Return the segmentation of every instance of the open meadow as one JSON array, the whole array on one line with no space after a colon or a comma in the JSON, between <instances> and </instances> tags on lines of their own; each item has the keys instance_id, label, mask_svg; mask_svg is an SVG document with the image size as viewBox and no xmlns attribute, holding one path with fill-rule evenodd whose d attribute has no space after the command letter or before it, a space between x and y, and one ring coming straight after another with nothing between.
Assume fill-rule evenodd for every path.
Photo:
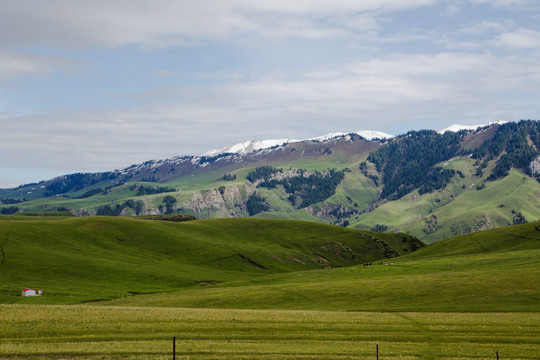
<instances>
[{"instance_id":1,"label":"open meadow","mask_svg":"<svg viewBox=\"0 0 540 360\"><path fill-rule=\"evenodd\" d=\"M115 307L32 305L0 305L0 359L172 359L172 338L176 337L176 359L376 359L376 347L378 343L380 359L495 359L498 351L501 359L538 359L540 347L540 313L395 313L255 310L237 310Z\"/></svg>"},{"instance_id":2,"label":"open meadow","mask_svg":"<svg viewBox=\"0 0 540 360\"><path fill-rule=\"evenodd\" d=\"M415 242L408 236L354 231L325 225L304 222L226 219L180 223L102 217L90 219L44 220L4 220L0 225L3 264L0 268L0 359L172 359L172 338L176 337L176 359L376 359L376 345L381 359L496 359L497 351L501 359L540 359L540 223L532 223L465 235L441 241L413 252ZM29 281L44 287L43 297L21 297L19 289ZM390 250L386 243L408 255L384 259Z\"/></svg>"}]
</instances>

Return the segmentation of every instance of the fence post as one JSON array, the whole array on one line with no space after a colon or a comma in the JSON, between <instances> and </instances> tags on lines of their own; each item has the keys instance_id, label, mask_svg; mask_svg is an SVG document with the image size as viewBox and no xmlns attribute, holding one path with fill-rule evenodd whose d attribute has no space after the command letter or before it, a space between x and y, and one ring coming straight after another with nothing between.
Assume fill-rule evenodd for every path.
<instances>
[{"instance_id":1,"label":"fence post","mask_svg":"<svg viewBox=\"0 0 540 360\"><path fill-rule=\"evenodd\" d=\"M496 352L496 356L497 360L499 360L499 354L497 350Z\"/></svg>"},{"instance_id":2,"label":"fence post","mask_svg":"<svg viewBox=\"0 0 540 360\"><path fill-rule=\"evenodd\" d=\"M380 345L376 344L376 359L379 360L379 346Z\"/></svg>"},{"instance_id":3,"label":"fence post","mask_svg":"<svg viewBox=\"0 0 540 360\"><path fill-rule=\"evenodd\" d=\"M177 359L176 358L176 337L173 337L173 360Z\"/></svg>"}]
</instances>

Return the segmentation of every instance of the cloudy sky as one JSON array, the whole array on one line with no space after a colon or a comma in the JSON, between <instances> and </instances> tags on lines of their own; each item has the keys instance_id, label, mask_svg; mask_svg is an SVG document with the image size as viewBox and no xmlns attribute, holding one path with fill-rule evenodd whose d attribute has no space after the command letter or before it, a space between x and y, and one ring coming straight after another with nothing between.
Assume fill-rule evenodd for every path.
<instances>
[{"instance_id":1,"label":"cloudy sky","mask_svg":"<svg viewBox=\"0 0 540 360\"><path fill-rule=\"evenodd\" d=\"M181 155L194 155L249 139L308 138L336 131L349 132L367 129L399 134L414 129L440 129L455 123L471 125L500 120L540 119L540 2L536 0L233 0L78 0L0 0L0 188L51 178L64 173L113 170L148 160Z\"/></svg>"}]
</instances>

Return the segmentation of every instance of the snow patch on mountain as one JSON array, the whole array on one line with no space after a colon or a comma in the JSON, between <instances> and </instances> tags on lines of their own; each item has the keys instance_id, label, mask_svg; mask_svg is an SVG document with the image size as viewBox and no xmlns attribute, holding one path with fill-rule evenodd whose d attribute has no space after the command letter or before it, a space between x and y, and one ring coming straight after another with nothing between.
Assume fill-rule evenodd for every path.
<instances>
[{"instance_id":1,"label":"snow patch on mountain","mask_svg":"<svg viewBox=\"0 0 540 360\"><path fill-rule=\"evenodd\" d=\"M375 139L389 139L394 137L394 135L388 134L383 132L370 130L361 130L356 132L356 134L366 139L367 140L371 141Z\"/></svg>"},{"instance_id":2,"label":"snow patch on mountain","mask_svg":"<svg viewBox=\"0 0 540 360\"><path fill-rule=\"evenodd\" d=\"M211 150L204 154L204 156L216 156L220 154L227 153L235 153L243 155L251 152L276 146L279 146L285 143L297 142L300 140L290 139L274 139L270 140L251 140L229 146L219 149L215 149Z\"/></svg>"},{"instance_id":3,"label":"snow patch on mountain","mask_svg":"<svg viewBox=\"0 0 540 360\"><path fill-rule=\"evenodd\" d=\"M447 127L443 129L438 131L438 133L443 134L448 131L453 132L457 132L461 130L475 130L479 128L493 125L497 124L501 125L506 123L509 121L501 120L496 120L498 121L490 122L480 125L466 125L454 124Z\"/></svg>"},{"instance_id":4,"label":"snow patch on mountain","mask_svg":"<svg viewBox=\"0 0 540 360\"><path fill-rule=\"evenodd\" d=\"M324 141L340 137L346 136L350 134L356 134L360 136L369 141L376 139L387 139L395 137L389 134L377 131L369 130L361 130L356 132L351 133L335 132L325 135L313 138L308 139L306 140L319 141Z\"/></svg>"},{"instance_id":5,"label":"snow patch on mountain","mask_svg":"<svg viewBox=\"0 0 540 360\"><path fill-rule=\"evenodd\" d=\"M260 140L251 140L239 143L218 149L211 150L205 153L204 156L216 156L225 153L236 153L241 155L264 149L266 149L285 144L306 141L326 141L332 139L349 135L351 133L334 132L321 136L303 140L291 139L282 139ZM369 141L376 139L387 139L392 138L395 136L378 131L368 130L361 130L354 133Z\"/></svg>"},{"instance_id":6,"label":"snow patch on mountain","mask_svg":"<svg viewBox=\"0 0 540 360\"><path fill-rule=\"evenodd\" d=\"M341 132L332 132L332 133L308 139L306 140L313 141L324 141L336 138L345 136L348 134Z\"/></svg>"}]
</instances>

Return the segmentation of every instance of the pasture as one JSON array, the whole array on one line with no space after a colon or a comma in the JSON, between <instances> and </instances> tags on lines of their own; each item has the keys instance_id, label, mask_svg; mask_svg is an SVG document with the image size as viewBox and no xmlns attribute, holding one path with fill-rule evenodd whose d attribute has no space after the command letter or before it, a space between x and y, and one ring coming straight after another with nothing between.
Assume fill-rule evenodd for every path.
<instances>
[{"instance_id":1,"label":"pasture","mask_svg":"<svg viewBox=\"0 0 540 360\"><path fill-rule=\"evenodd\" d=\"M455 360L495 359L497 350L501 359L537 359L540 352L540 314L519 312L509 313L430 313L398 312L394 313L358 312L294 311L115 307L101 307L78 305L0 305L0 359L172 359L172 337L176 337L176 359L376 359L376 344L379 344L379 359L451 359Z\"/></svg>"},{"instance_id":2,"label":"pasture","mask_svg":"<svg viewBox=\"0 0 540 360\"><path fill-rule=\"evenodd\" d=\"M176 337L176 359L376 359L376 346L379 345L379 359L411 360L416 359L454 360L495 359L497 351L502 359L538 359L540 352L540 223L526 224L466 235L442 241L414 252L404 250L415 242L401 234L376 234L305 222L228 219L179 223L98 217L93 219L37 220L6 219L0 223L2 262L0 276L0 359L172 359L172 338ZM19 288L28 283L32 286L43 285L44 295L39 297L21 297ZM409 254L385 260L382 242ZM333 268L321 267L316 260L332 261ZM374 262L368 264L359 256L369 256ZM345 248L352 256L341 256Z\"/></svg>"}]
</instances>

